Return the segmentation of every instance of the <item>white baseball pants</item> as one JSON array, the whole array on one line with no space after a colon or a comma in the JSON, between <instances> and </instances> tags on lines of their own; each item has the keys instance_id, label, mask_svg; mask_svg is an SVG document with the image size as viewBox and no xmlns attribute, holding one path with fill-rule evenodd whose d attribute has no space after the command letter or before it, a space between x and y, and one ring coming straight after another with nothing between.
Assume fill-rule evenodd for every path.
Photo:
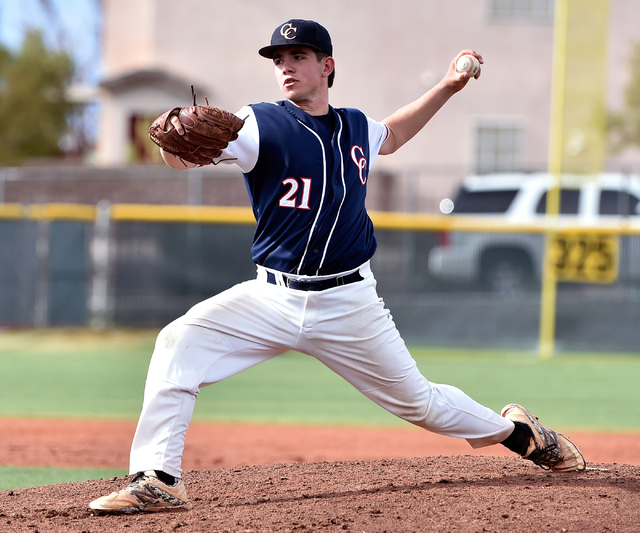
<instances>
[{"instance_id":1,"label":"white baseball pants","mask_svg":"<svg viewBox=\"0 0 640 533\"><path fill-rule=\"evenodd\" d=\"M146 380L143 405L130 455L130 473L154 469L180 478L185 436L200 387L215 383L278 355L291 350L313 356L347 381L367 397L396 416L432 432L465 439L475 448L499 443L513 432L513 423L476 402L456 387L431 383L421 374L398 332L390 314L376 292L376 283L368 263L359 268L364 281L316 292L295 290L266 283L266 270L259 268L257 279L242 283L196 305L185 314L164 328L158 336Z\"/></svg>"}]
</instances>

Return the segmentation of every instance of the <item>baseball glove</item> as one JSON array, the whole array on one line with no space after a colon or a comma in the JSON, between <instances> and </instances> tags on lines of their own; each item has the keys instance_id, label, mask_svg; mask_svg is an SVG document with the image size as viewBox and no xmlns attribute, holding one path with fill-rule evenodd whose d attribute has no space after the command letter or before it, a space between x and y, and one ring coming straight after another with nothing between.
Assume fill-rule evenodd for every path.
<instances>
[{"instance_id":1,"label":"baseball glove","mask_svg":"<svg viewBox=\"0 0 640 533\"><path fill-rule=\"evenodd\" d=\"M233 114L217 107L196 105L194 96L194 105L182 108L176 107L164 113L153 122L148 131L151 140L165 151L174 155L185 161L198 165L207 165L220 156L223 150L229 143L237 138L238 132L244 125L244 121ZM184 129L184 134L180 135L171 122L172 116L177 116Z\"/></svg>"}]
</instances>

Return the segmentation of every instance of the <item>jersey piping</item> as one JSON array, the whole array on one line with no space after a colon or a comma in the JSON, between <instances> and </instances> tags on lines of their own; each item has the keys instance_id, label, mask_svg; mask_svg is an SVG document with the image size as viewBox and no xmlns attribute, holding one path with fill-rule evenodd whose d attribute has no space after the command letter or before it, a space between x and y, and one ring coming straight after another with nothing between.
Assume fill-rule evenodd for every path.
<instances>
[{"instance_id":1,"label":"jersey piping","mask_svg":"<svg viewBox=\"0 0 640 533\"><path fill-rule=\"evenodd\" d=\"M343 126L342 120L338 114L337 118L339 122L339 129L337 134L338 140L337 147L338 145L338 152L340 156L340 165L343 194L337 214L327 240L319 268L317 274L324 263L325 258L338 221L340 217L340 213L344 204L346 193L346 186L344 174L344 162L341 142ZM326 159L325 164L326 166Z\"/></svg>"},{"instance_id":2,"label":"jersey piping","mask_svg":"<svg viewBox=\"0 0 640 533\"><path fill-rule=\"evenodd\" d=\"M320 205L317 211L315 219L310 231L305 248L295 273L299 274L303 265L309 249L310 244L314 235L326 196L327 178L327 160L324 145L319 135L314 131L298 119L296 119L299 123L313 134L317 139L321 149L323 162L323 177L322 181L323 187ZM321 266L324 259L324 254L321 262ZM325 248L325 255L326 253L326 246Z\"/></svg>"}]
</instances>

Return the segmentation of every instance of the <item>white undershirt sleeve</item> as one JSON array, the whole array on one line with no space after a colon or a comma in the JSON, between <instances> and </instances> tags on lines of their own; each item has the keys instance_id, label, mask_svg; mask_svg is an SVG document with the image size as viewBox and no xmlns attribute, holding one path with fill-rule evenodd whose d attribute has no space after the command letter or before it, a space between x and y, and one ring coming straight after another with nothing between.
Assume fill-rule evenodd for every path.
<instances>
[{"instance_id":1,"label":"white undershirt sleeve","mask_svg":"<svg viewBox=\"0 0 640 533\"><path fill-rule=\"evenodd\" d=\"M369 166L370 168L372 166L383 144L387 139L389 135L389 128L383 123L375 121L367 116L369 135L370 150L369 159L370 157Z\"/></svg>"},{"instance_id":2,"label":"white undershirt sleeve","mask_svg":"<svg viewBox=\"0 0 640 533\"><path fill-rule=\"evenodd\" d=\"M243 106L235 115L245 120L244 125L238 133L238 138L230 143L223 151L220 157L213 161L214 164L224 163L225 164L237 164L244 173L251 171L254 167L257 161L259 152L259 134L257 122L254 112L250 106Z\"/></svg>"}]
</instances>

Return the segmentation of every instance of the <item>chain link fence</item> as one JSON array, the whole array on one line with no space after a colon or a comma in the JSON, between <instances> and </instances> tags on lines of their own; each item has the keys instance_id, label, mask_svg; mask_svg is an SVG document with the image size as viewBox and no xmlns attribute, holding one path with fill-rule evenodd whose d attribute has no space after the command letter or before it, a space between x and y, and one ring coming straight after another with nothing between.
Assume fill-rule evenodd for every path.
<instances>
[{"instance_id":1,"label":"chain link fence","mask_svg":"<svg viewBox=\"0 0 640 533\"><path fill-rule=\"evenodd\" d=\"M250 256L250 248L255 225L249 208L119 205L101 204L94 206L42 204L38 209L6 204L0 207L0 325L4 327L33 327L66 326L104 328L115 327L162 327L200 301L256 275ZM378 250L372 261L380 292L408 344L446 347L535 350L539 340L541 255L529 257L531 264L524 270L531 276L525 279L517 261L505 262L506 248L495 266L504 279L502 284L487 285L486 261L460 256L461 269L472 269L472 275L461 278L438 276L436 251L451 246L451 234L464 235L481 243L494 242L497 234L511 242L542 240L542 228L508 228L485 220L481 223L455 217L374 212L372 216L377 227ZM612 283L558 283L556 323L556 347L561 350L637 352L640 345L640 230L627 227L620 235L616 277Z\"/></svg>"}]
</instances>

